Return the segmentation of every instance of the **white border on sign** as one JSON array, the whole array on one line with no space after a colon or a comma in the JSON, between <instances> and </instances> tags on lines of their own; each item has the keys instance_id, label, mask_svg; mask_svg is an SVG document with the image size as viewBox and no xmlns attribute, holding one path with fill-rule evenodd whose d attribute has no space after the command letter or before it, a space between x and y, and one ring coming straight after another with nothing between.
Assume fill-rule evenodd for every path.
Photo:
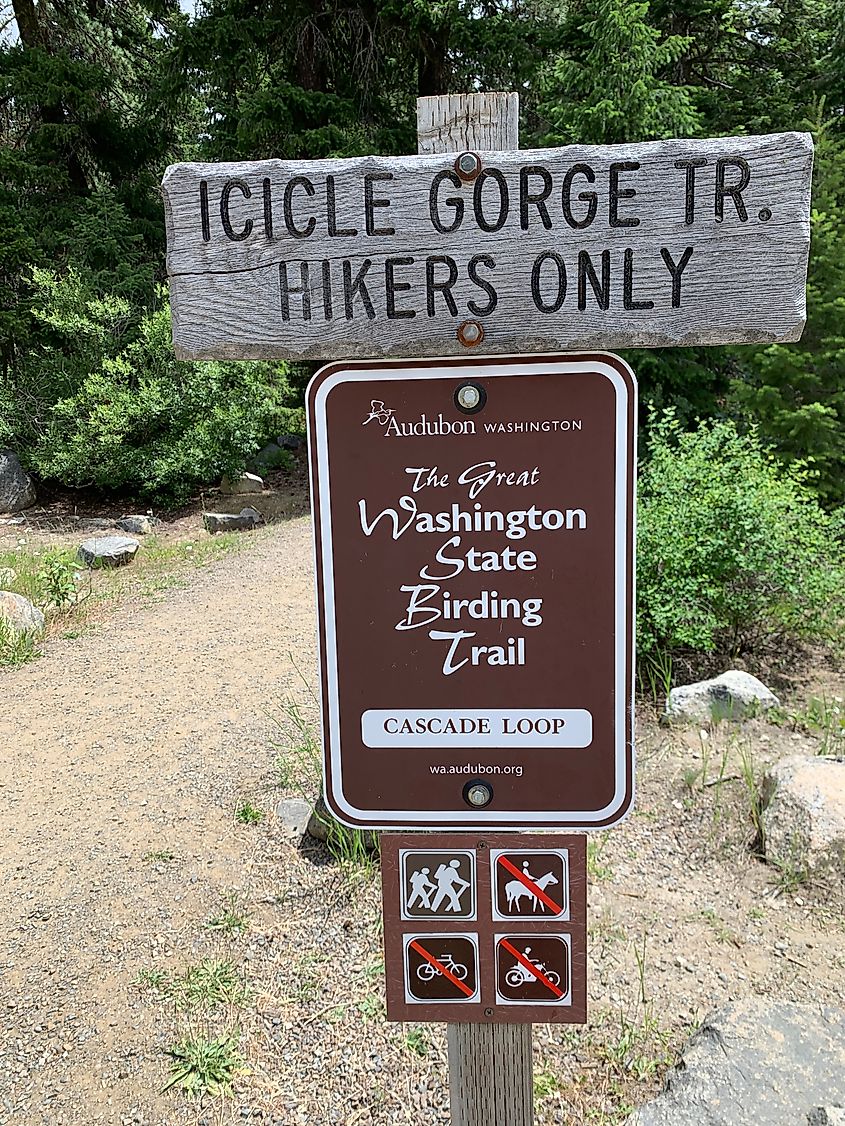
<instances>
[{"instance_id":1,"label":"white border on sign","mask_svg":"<svg viewBox=\"0 0 845 1126\"><path fill-rule=\"evenodd\" d=\"M591 822L601 826L619 810L626 797L626 709L633 706L633 684L626 685L626 598L627 564L626 524L628 481L628 389L616 368L599 360L538 362L533 356L529 366L524 361L498 362L492 356L489 364L438 366L436 359L423 368L398 366L394 368L356 368L336 371L323 380L314 397L313 421L316 440L317 479L321 501L319 514L326 644L326 677L329 729L327 733L332 767L332 794L338 809L373 828L393 828L398 820L407 825L454 824L457 829L465 828L467 810L364 809L351 805L343 795L342 782L334 566L326 408L327 397L336 386L350 382L387 382L399 380L484 379L531 374L601 374L610 381L616 393L615 567L615 750L614 797L600 810L535 811L484 810L484 824L548 825L552 823L589 828ZM620 357L612 357L625 366L636 387L634 372ZM314 508L314 488L312 483L312 512Z\"/></svg>"},{"instance_id":2,"label":"white border on sign","mask_svg":"<svg viewBox=\"0 0 845 1126\"><path fill-rule=\"evenodd\" d=\"M414 932L402 934L403 952L403 968L406 1003L420 1005L464 1005L478 1003L480 999L480 962L478 933L451 932L447 935L436 932ZM433 940L442 941L452 938L466 939L470 941L475 953L475 990L471 997L460 997L452 999L421 999L410 993L410 971L408 950L411 942L424 940L430 944Z\"/></svg>"},{"instance_id":3,"label":"white border on sign","mask_svg":"<svg viewBox=\"0 0 845 1126\"><path fill-rule=\"evenodd\" d=\"M571 914L569 849L523 849L516 846L504 849L490 849L490 859L492 910L493 919L499 921L512 921L516 920L526 922L542 920L549 922L554 921L569 922ZM557 915L553 915L547 911L542 911L528 915L504 914L498 909L498 894L497 863L500 855L541 856L554 855L562 859L564 878L564 887L557 893L563 896L562 903L563 911Z\"/></svg>"},{"instance_id":4,"label":"white border on sign","mask_svg":"<svg viewBox=\"0 0 845 1126\"><path fill-rule=\"evenodd\" d=\"M465 848L451 849L435 849L413 848L415 849L399 849L400 911L400 916L403 921L452 920L458 921L462 920L475 921L477 917L477 864L475 850ZM471 872L470 902L471 906L468 912L441 914L429 912L425 914L408 914L407 901L407 860L414 855L442 855L443 857L456 858L460 856L468 858Z\"/></svg>"},{"instance_id":5,"label":"white border on sign","mask_svg":"<svg viewBox=\"0 0 845 1126\"><path fill-rule=\"evenodd\" d=\"M496 1003L502 1005L523 1006L536 1006L548 1007L572 1005L573 972L572 961L572 942L571 935L567 933L539 933L535 934L521 933L514 935L513 931L494 934L494 954L496 989ZM547 1001L535 999L523 999L517 1000L505 997L499 992L499 968L498 949L499 943L502 939L523 941L528 939L533 940L548 939L551 938L560 940L566 949L568 966L568 992L561 998L553 998Z\"/></svg>"}]
</instances>

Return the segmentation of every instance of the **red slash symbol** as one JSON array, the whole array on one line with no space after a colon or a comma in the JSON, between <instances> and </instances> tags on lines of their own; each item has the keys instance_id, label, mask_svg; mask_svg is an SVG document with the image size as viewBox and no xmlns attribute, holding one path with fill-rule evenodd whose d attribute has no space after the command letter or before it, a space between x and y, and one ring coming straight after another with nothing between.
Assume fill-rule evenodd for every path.
<instances>
[{"instance_id":1,"label":"red slash symbol","mask_svg":"<svg viewBox=\"0 0 845 1126\"><path fill-rule=\"evenodd\" d=\"M542 902L556 915L562 914L563 906L557 904L541 887L523 872L516 868L504 855L499 855L498 861L508 872L521 881L531 894Z\"/></svg>"},{"instance_id":2,"label":"red slash symbol","mask_svg":"<svg viewBox=\"0 0 845 1126\"><path fill-rule=\"evenodd\" d=\"M443 975L456 986L468 997L473 997L474 990L470 988L453 973L447 966L442 963L421 946L415 939L409 943L409 947L412 948L432 965L436 971Z\"/></svg>"},{"instance_id":3,"label":"red slash symbol","mask_svg":"<svg viewBox=\"0 0 845 1126\"><path fill-rule=\"evenodd\" d=\"M502 937L499 944L516 958L518 962L536 978L540 982L544 985L559 999L564 996L563 991L545 975L539 967L521 953L506 939Z\"/></svg>"}]
</instances>

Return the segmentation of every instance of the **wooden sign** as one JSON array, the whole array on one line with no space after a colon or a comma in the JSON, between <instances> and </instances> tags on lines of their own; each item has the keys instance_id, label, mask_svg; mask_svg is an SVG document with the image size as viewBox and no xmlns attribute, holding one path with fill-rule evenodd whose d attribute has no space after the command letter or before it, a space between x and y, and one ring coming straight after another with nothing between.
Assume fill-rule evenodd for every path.
<instances>
[{"instance_id":1,"label":"wooden sign","mask_svg":"<svg viewBox=\"0 0 845 1126\"><path fill-rule=\"evenodd\" d=\"M632 798L633 752L631 735L635 382L626 364L614 355L578 356L339 364L325 368L312 379L307 395L320 626L326 801L345 824L398 828L602 828L623 818Z\"/></svg>"},{"instance_id":2,"label":"wooden sign","mask_svg":"<svg viewBox=\"0 0 845 1126\"><path fill-rule=\"evenodd\" d=\"M804 325L812 146L809 134L787 133L764 136L452 155L174 165L163 178L175 351L181 359L254 358L313 359L464 354L471 347L490 353L798 340Z\"/></svg>"},{"instance_id":3,"label":"wooden sign","mask_svg":"<svg viewBox=\"0 0 845 1126\"><path fill-rule=\"evenodd\" d=\"M495 1023L553 1022L580 1023L586 1022L586 840L585 836L431 834L385 835L381 839L385 958L388 1019L395 1020Z\"/></svg>"}]
</instances>

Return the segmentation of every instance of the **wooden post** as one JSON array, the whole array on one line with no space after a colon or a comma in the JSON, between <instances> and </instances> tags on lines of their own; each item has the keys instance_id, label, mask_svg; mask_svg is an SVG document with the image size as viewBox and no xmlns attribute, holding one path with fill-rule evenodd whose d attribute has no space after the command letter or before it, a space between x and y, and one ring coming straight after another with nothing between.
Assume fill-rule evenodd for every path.
<instances>
[{"instance_id":1,"label":"wooden post","mask_svg":"<svg viewBox=\"0 0 845 1126\"><path fill-rule=\"evenodd\" d=\"M528 1024L490 1024L453 1023L448 1025L448 1049L452 1126L533 1126L532 1026ZM418 153L425 154L471 151L512 151L518 149L518 93L495 93L449 95L421 98L417 101Z\"/></svg>"}]
</instances>

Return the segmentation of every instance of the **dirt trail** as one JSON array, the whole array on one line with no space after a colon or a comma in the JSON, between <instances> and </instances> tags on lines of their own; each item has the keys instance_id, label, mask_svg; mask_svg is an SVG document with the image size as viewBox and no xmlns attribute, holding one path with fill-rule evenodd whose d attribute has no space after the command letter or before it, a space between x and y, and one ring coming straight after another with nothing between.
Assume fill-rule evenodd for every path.
<instances>
[{"instance_id":1,"label":"dirt trail","mask_svg":"<svg viewBox=\"0 0 845 1126\"><path fill-rule=\"evenodd\" d=\"M311 675L315 651L309 520L302 518L268 529L244 550L195 573L187 588L170 592L163 602L116 612L108 622L82 639L51 642L38 662L3 672L0 682L5 707L0 718L0 920L0 1123L151 1122L118 1087L138 1070L143 1006L133 1009L131 985L144 954L177 952L203 924L203 912L240 881L250 835L232 819L240 788L251 786L266 772L273 725L266 712L302 688L289 654ZM180 881L160 880L150 853L173 851L181 865ZM171 1100L162 1120L182 1121Z\"/></svg>"}]
</instances>

